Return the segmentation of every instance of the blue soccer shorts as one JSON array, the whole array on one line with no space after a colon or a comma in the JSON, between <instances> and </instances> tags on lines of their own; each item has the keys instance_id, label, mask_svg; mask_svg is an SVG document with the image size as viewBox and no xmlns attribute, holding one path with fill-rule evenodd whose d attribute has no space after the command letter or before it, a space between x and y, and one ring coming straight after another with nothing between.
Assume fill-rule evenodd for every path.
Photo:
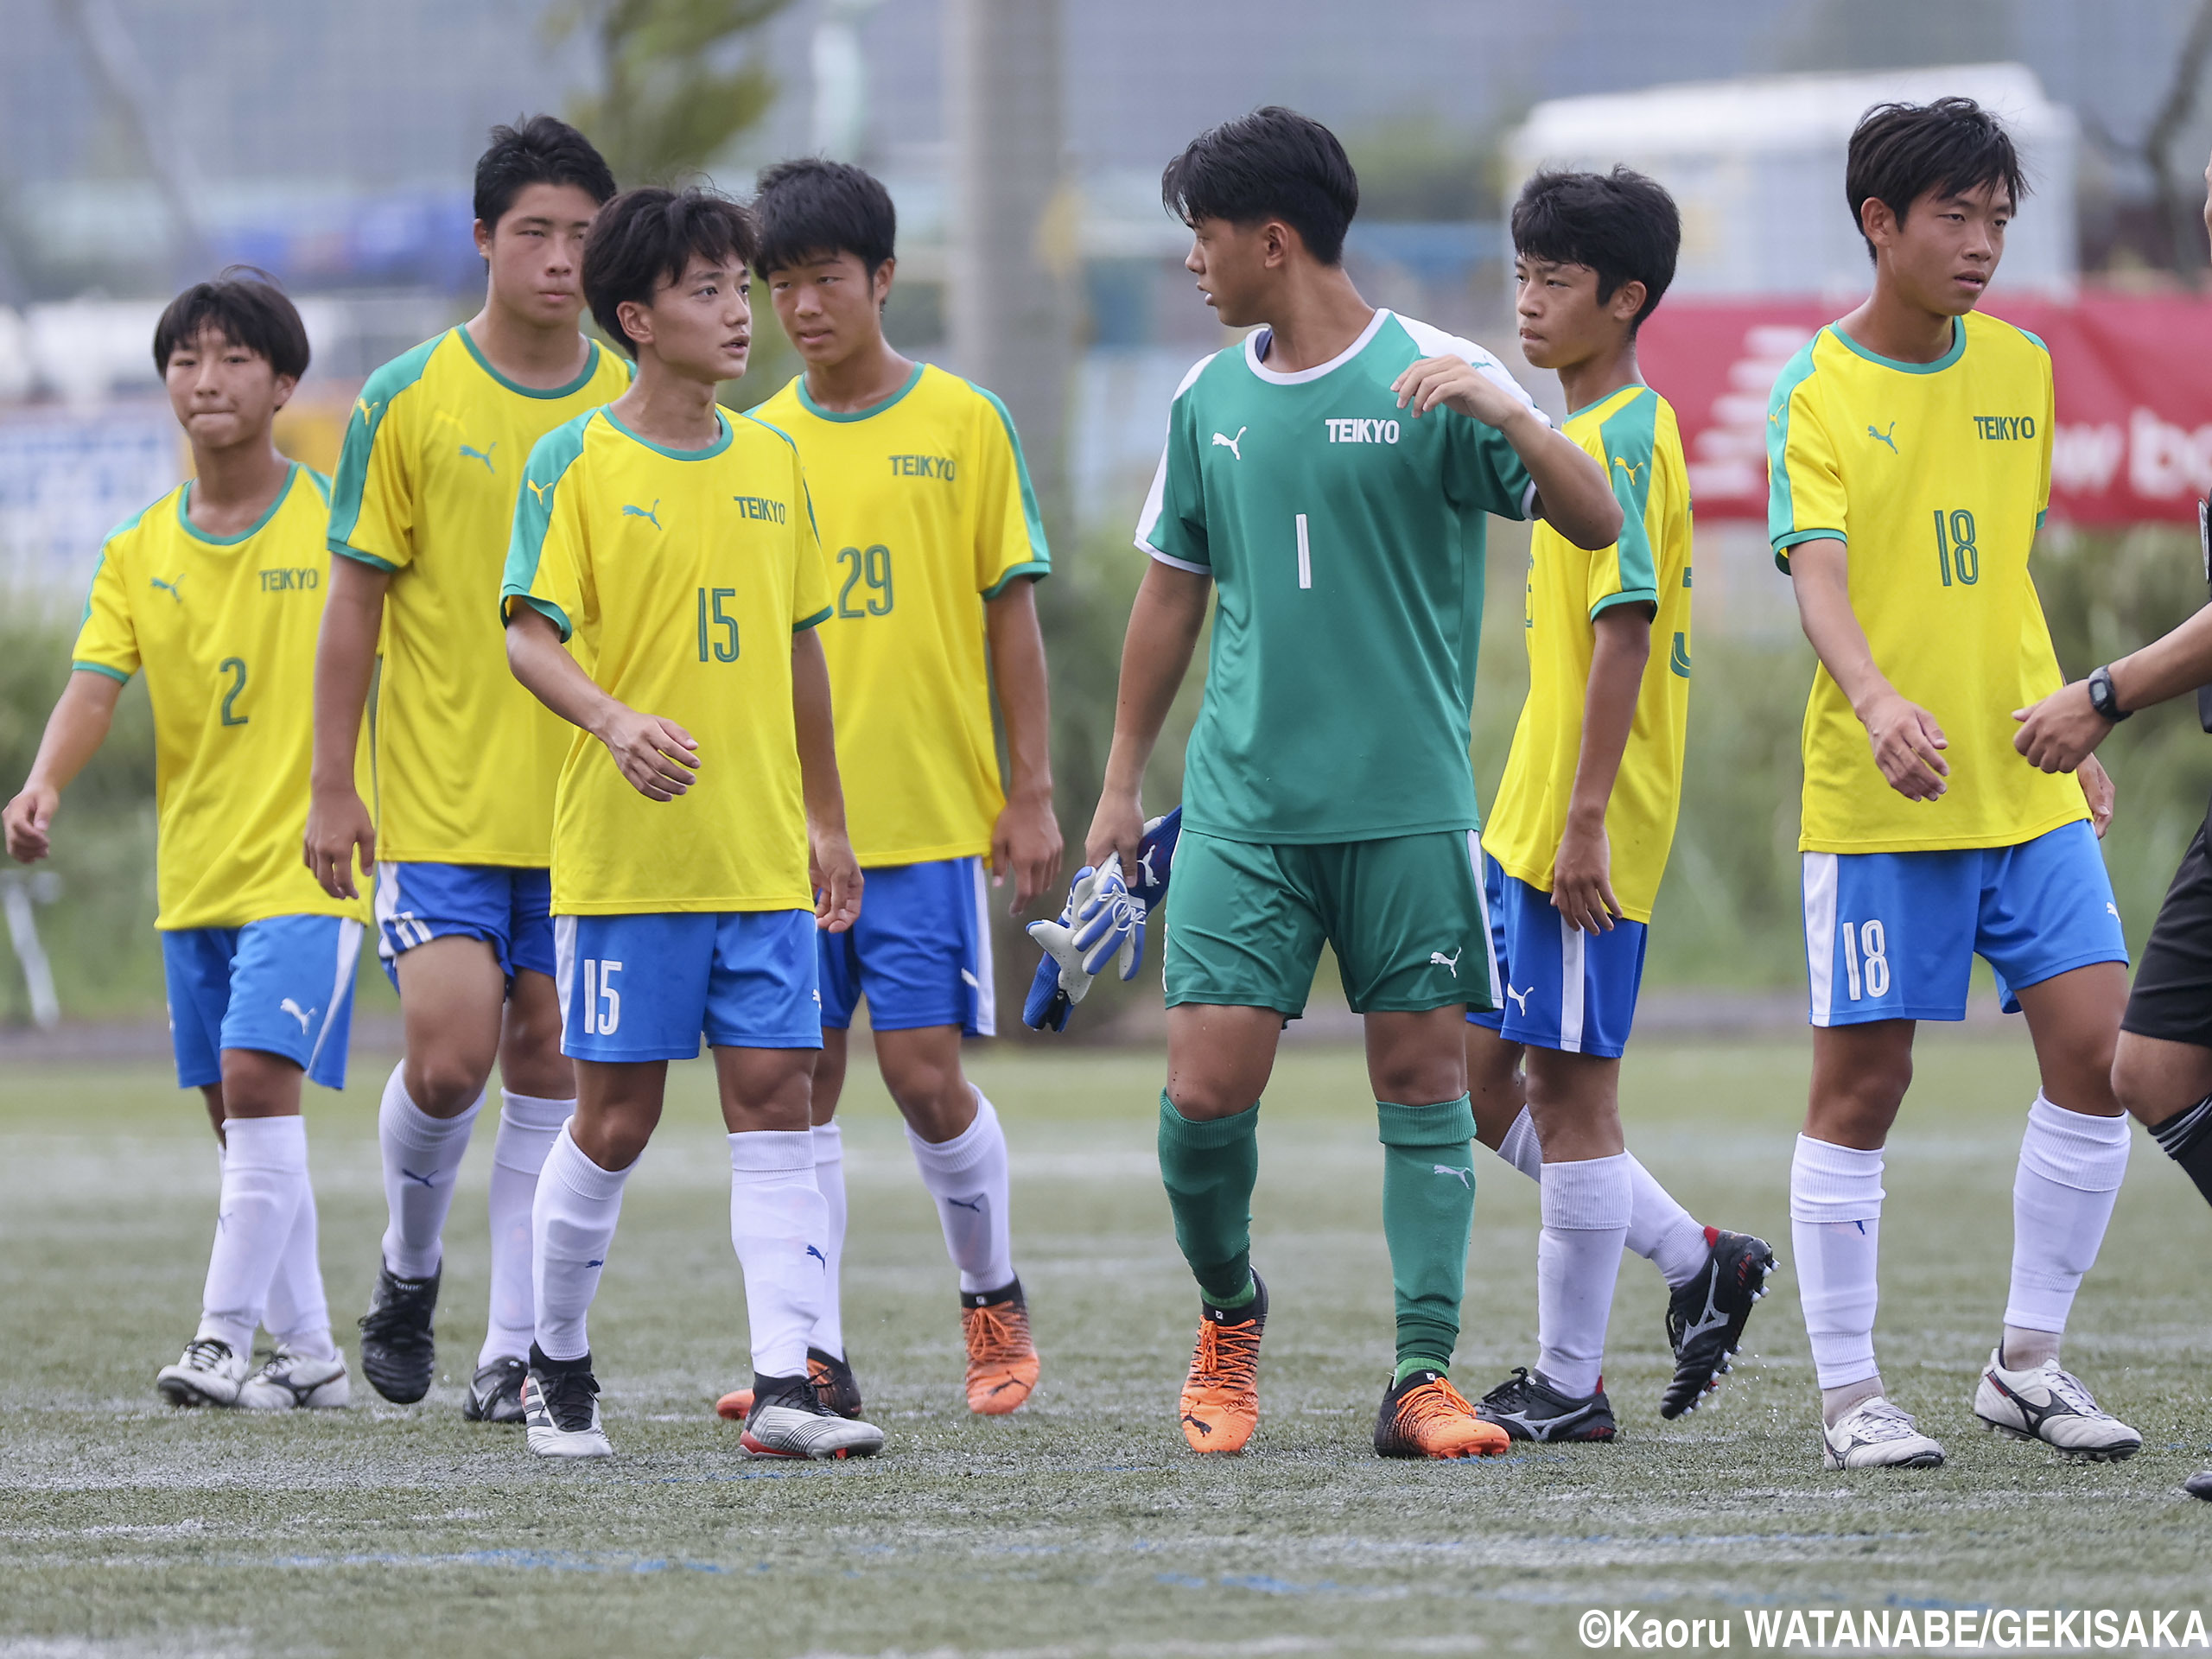
<instances>
[{"instance_id":1,"label":"blue soccer shorts","mask_svg":"<svg viewBox=\"0 0 2212 1659\"><path fill-rule=\"evenodd\" d=\"M556 978L563 1011L563 1052L579 1060L619 1063L696 1058L702 1034L711 1046L819 1049L822 1040L813 912L782 911L560 916L553 922L558 962Z\"/></svg>"},{"instance_id":2,"label":"blue soccer shorts","mask_svg":"<svg viewBox=\"0 0 2212 1659\"><path fill-rule=\"evenodd\" d=\"M1468 1020L1489 1027L1510 1042L1611 1059L1621 1057L1631 1028L1648 942L1646 924L1618 918L1611 931L1592 935L1571 927L1551 905L1551 894L1510 875L1487 853L1484 857L1485 896L1502 1001L1497 1012L1469 1011Z\"/></svg>"},{"instance_id":3,"label":"blue soccer shorts","mask_svg":"<svg viewBox=\"0 0 2212 1659\"><path fill-rule=\"evenodd\" d=\"M382 861L376 866L373 910L378 931L378 954L396 988L397 958L409 950L443 936L480 938L491 945L509 982L521 969L554 976L556 964L550 909L549 868Z\"/></svg>"},{"instance_id":4,"label":"blue soccer shorts","mask_svg":"<svg viewBox=\"0 0 2212 1659\"><path fill-rule=\"evenodd\" d=\"M355 969L363 940L360 922L330 916L290 915L256 920L241 927L175 930L161 932L172 1043L181 1088L203 1088L221 1081L220 1051L245 1048L273 1054L297 1064L314 1082L335 1090L345 1087Z\"/></svg>"},{"instance_id":5,"label":"blue soccer shorts","mask_svg":"<svg viewBox=\"0 0 2212 1659\"><path fill-rule=\"evenodd\" d=\"M2128 961L2123 927L2096 837L2088 822L2074 822L2022 844L1986 849L1865 854L1804 853L1803 898L1813 1026L1829 1027L1895 1019L1959 1020L1965 1018L1974 956L1980 954L1993 969L2004 1012L2018 1012L2015 990L2094 963Z\"/></svg>"},{"instance_id":6,"label":"blue soccer shorts","mask_svg":"<svg viewBox=\"0 0 2212 1659\"><path fill-rule=\"evenodd\" d=\"M969 1037L995 1035L994 968L988 906L989 893L982 859L969 857L866 869L862 913L845 934L818 933L823 1026L839 1030L849 1028L857 1005L865 997L872 1028L881 1032L957 1025Z\"/></svg>"}]
</instances>

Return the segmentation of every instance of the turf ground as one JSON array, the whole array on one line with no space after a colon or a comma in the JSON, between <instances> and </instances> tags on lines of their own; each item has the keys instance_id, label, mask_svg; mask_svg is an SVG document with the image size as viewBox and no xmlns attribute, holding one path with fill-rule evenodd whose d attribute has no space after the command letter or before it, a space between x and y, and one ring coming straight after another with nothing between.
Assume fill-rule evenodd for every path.
<instances>
[{"instance_id":1,"label":"turf ground","mask_svg":"<svg viewBox=\"0 0 2212 1659\"><path fill-rule=\"evenodd\" d=\"M1039 1397L1013 1420L971 1421L959 1404L957 1315L933 1219L880 1090L855 1084L846 1115L854 1224L846 1273L851 1345L888 1454L873 1464L801 1468L748 1463L709 1406L744 1367L742 1294L727 1238L727 1169L704 1067L679 1067L670 1115L631 1190L592 1328L616 1460L582 1469L533 1465L518 1433L464 1424L457 1402L482 1325L486 1135L470 1153L440 1321L446 1377L425 1405L270 1419L162 1408L150 1378L191 1334L216 1177L203 1115L158 1069L8 1069L0 1097L0 1655L276 1653L1264 1655L1579 1651L1575 1618L1592 1605L1707 1618L1778 1605L2205 1606L2212 1507L2177 1496L2177 1481L2212 1459L2212 1226L2194 1192L2142 1136L2102 1262L2082 1294L2069 1358L2148 1441L2132 1463L2082 1468L1974 1432L1967 1401L2005 1294L2012 1166L2033 1071L2018 1029L1999 1038L1930 1034L1889 1167L1881 1343L1892 1390L1953 1452L1941 1471L1825 1475L1816 1465L1808 1351L1787 1267L1715 1408L1662 1426L1654 1407L1667 1367L1656 1275L1624 1262L1608 1370L1622 1440L1453 1466L1381 1463L1367 1446L1390 1341L1371 1106L1356 1053L1287 1050L1265 1106L1256 1255L1274 1288L1259 1438L1243 1458L1202 1463L1184 1450L1173 1409L1196 1306L1173 1247L1151 1150L1158 1056L985 1053L975 1066L1014 1141L1017 1244L1046 1369ZM1805 1045L1650 1047L1626 1070L1632 1145L1697 1214L1787 1243L1785 1177L1804 1084ZM384 1061L357 1056L352 1090L309 1102L327 1278L345 1344L369 1287L382 1211L372 1128ZM1474 1393L1533 1356L1534 1186L1484 1154L1459 1380Z\"/></svg>"}]
</instances>

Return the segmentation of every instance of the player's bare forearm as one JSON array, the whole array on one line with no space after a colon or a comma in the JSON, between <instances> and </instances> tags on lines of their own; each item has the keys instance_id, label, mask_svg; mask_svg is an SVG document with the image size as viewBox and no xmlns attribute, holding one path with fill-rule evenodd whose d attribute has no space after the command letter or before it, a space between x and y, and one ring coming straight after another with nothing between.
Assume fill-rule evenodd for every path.
<instances>
[{"instance_id":1,"label":"player's bare forearm","mask_svg":"<svg viewBox=\"0 0 2212 1659\"><path fill-rule=\"evenodd\" d=\"M1605 469L1584 448L1541 421L1533 410L1528 410L1500 428L1527 469L1537 492L1536 514L1576 546L1592 551L1608 547L1619 540L1624 515Z\"/></svg>"},{"instance_id":2,"label":"player's bare forearm","mask_svg":"<svg viewBox=\"0 0 2212 1659\"><path fill-rule=\"evenodd\" d=\"M7 849L14 859L28 863L47 856L51 849L51 824L61 794L101 746L109 732L122 683L105 675L87 670L74 670L50 715L29 774L21 790L0 813Z\"/></svg>"},{"instance_id":3,"label":"player's bare forearm","mask_svg":"<svg viewBox=\"0 0 2212 1659\"><path fill-rule=\"evenodd\" d=\"M1122 652L1113 738L1096 812L1086 841L1085 861L1095 866L1109 855L1120 853L1126 866L1133 868L1141 836L1141 789L1144 772L1190 663L1205 620L1211 582L1207 577L1152 560L1135 601Z\"/></svg>"},{"instance_id":4,"label":"player's bare forearm","mask_svg":"<svg viewBox=\"0 0 2212 1659\"><path fill-rule=\"evenodd\" d=\"M2164 636L2108 665L2118 709L2126 713L2156 705L2212 682L2212 606L2208 606ZM2029 709L2014 711L2021 728L2015 734L2015 747L2030 762L2047 772L2075 771L2094 750L2114 725L2094 709L2085 680L2067 684Z\"/></svg>"},{"instance_id":5,"label":"player's bare forearm","mask_svg":"<svg viewBox=\"0 0 2212 1659\"><path fill-rule=\"evenodd\" d=\"M354 791L355 766L361 723L373 675L378 639L391 575L346 556L332 557L329 586L319 634L314 681L314 742L311 781L314 789Z\"/></svg>"},{"instance_id":6,"label":"player's bare forearm","mask_svg":"<svg viewBox=\"0 0 2212 1659\"><path fill-rule=\"evenodd\" d=\"M1948 743L1933 715L1900 695L1878 667L1849 597L1847 549L1839 538L1821 537L1796 544L1789 551L1789 569L1804 633L1866 728L1875 763L1891 786L1910 799L1933 801L1945 793L1949 768L1942 753Z\"/></svg>"},{"instance_id":7,"label":"player's bare forearm","mask_svg":"<svg viewBox=\"0 0 2212 1659\"><path fill-rule=\"evenodd\" d=\"M863 879L849 842L836 750L831 684L819 635L810 627L794 636L791 657L794 727L808 825L810 877L817 893L817 925L833 933L849 930L859 914Z\"/></svg>"},{"instance_id":8,"label":"player's bare forearm","mask_svg":"<svg viewBox=\"0 0 2212 1659\"><path fill-rule=\"evenodd\" d=\"M1613 606L1594 619L1592 663L1586 690L1580 743L1566 827L1554 861L1553 902L1565 921L1586 932L1607 931L1623 912L1610 885L1610 849L1605 826L1606 811L1630 733L1650 651L1650 614L1644 606L1632 602Z\"/></svg>"},{"instance_id":9,"label":"player's bare forearm","mask_svg":"<svg viewBox=\"0 0 2212 1659\"><path fill-rule=\"evenodd\" d=\"M993 680L1007 743L1009 770L1007 797L993 833L992 861L994 877L1001 883L1010 873L1015 884L1011 909L1017 912L1056 883L1064 854L1063 840L1053 809L1053 788L1050 764L1050 701L1046 653L1035 607L1034 582L1025 578L1015 580L985 606L985 619Z\"/></svg>"},{"instance_id":10,"label":"player's bare forearm","mask_svg":"<svg viewBox=\"0 0 2212 1659\"><path fill-rule=\"evenodd\" d=\"M518 681L551 711L601 741L627 782L654 801L669 801L686 792L701 762L696 741L676 722L628 707L598 686L563 645L558 629L550 619L526 604L517 604L506 624L505 640L509 665Z\"/></svg>"}]
</instances>

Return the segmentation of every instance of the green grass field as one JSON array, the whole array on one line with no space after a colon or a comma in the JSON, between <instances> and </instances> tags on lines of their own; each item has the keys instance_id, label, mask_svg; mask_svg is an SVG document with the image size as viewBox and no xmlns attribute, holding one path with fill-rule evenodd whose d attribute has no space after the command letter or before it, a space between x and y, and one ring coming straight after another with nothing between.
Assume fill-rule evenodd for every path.
<instances>
[{"instance_id":1,"label":"green grass field","mask_svg":"<svg viewBox=\"0 0 2212 1659\"><path fill-rule=\"evenodd\" d=\"M1645 1263L1624 1263L1608 1370L1621 1440L1452 1466L1382 1464L1367 1445L1391 1342L1371 1104L1356 1053L1289 1049L1265 1106L1256 1255L1274 1288L1259 1438L1243 1458L1203 1463L1185 1451L1173 1410L1196 1300L1173 1248L1152 1152L1157 1055L986 1051L975 1065L1014 1141L1017 1247L1046 1368L1039 1396L1013 1420L975 1421L962 1409L953 1281L888 1103L871 1083L849 1096L848 1329L887 1455L867 1465L798 1468L748 1462L710 1404L746 1368L742 1294L727 1233L727 1167L704 1066L679 1067L672 1109L630 1192L592 1326L615 1460L583 1469L534 1465L515 1432L464 1424L457 1403L482 1325L486 1135L474 1149L455 1217L441 1322L445 1379L425 1404L270 1420L162 1408L150 1379L192 1334L216 1175L202 1112L157 1069L9 1069L0 1093L0 1656L518 1652L530 1655L1268 1655L1580 1651L1574 1621L1592 1605L1708 1618L1778 1605L2204 1606L2212 1511L2176 1488L2212 1458L2211 1217L2144 1136L2103 1258L2080 1302L2069 1359L2148 1442L2130 1464L2085 1468L1975 1432L1967 1402L2005 1290L2012 1163L2033 1072L2024 1033L1930 1036L1889 1168L1880 1342L1892 1391L1950 1446L1942 1471L1832 1476L1817 1466L1808 1355L1787 1267L1786 1175L1807 1066L1804 1042L1647 1048L1625 1074L1631 1144L1700 1217L1764 1233L1786 1260L1717 1407L1662 1425L1662 1289ZM348 1350L383 1224L372 1116L385 1061L359 1056L350 1092L309 1102L327 1281ZM1534 1356L1535 1187L1484 1154L1459 1382L1474 1394Z\"/></svg>"}]
</instances>

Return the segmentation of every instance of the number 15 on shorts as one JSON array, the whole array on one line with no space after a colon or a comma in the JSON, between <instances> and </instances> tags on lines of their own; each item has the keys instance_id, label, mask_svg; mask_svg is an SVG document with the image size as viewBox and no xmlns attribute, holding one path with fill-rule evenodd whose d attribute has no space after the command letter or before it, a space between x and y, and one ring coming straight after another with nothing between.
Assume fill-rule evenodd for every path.
<instances>
[{"instance_id":1,"label":"number 15 on shorts","mask_svg":"<svg viewBox=\"0 0 2212 1659\"><path fill-rule=\"evenodd\" d=\"M586 958L582 963L583 988L582 1012L583 1034L607 1036L617 1033L620 1021L622 997L613 981L625 966L620 960Z\"/></svg>"},{"instance_id":2,"label":"number 15 on shorts","mask_svg":"<svg viewBox=\"0 0 2212 1659\"><path fill-rule=\"evenodd\" d=\"M1858 923L1841 921L1839 925L1849 999L1855 1001L1868 998L1878 1000L1889 992L1891 980L1884 925L1878 918Z\"/></svg>"}]
</instances>

